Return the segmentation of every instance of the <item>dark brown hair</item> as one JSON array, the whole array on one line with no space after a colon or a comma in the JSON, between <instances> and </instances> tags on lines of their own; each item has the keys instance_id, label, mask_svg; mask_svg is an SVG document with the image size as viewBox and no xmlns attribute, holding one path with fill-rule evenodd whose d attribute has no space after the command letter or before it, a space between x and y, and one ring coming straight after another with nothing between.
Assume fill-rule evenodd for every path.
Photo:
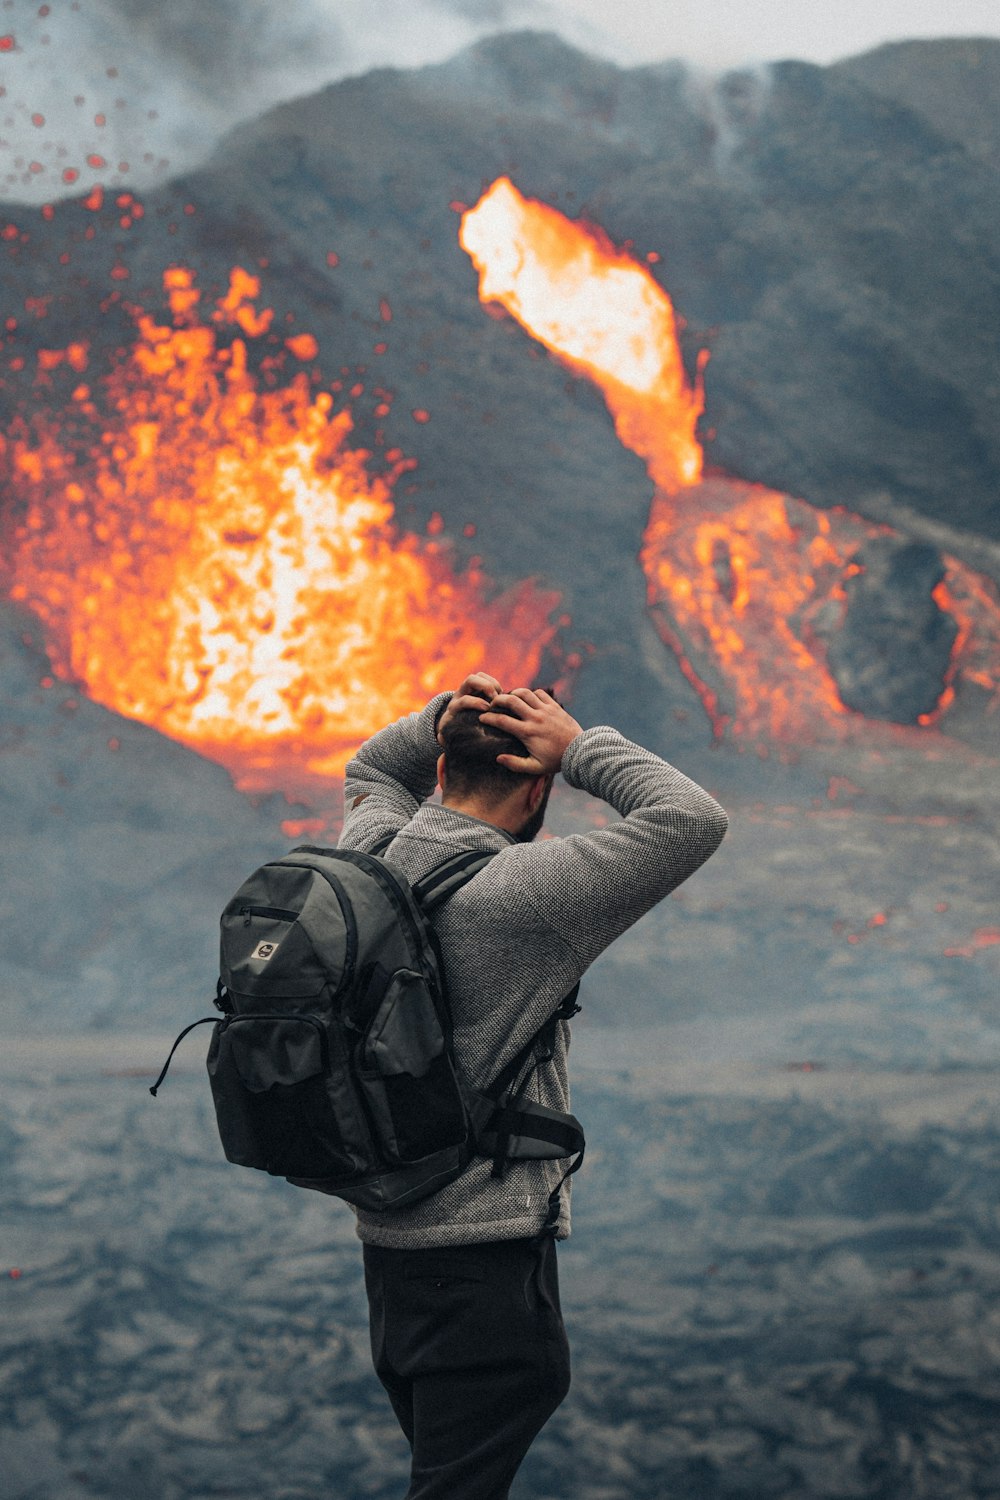
<instances>
[{"instance_id":1,"label":"dark brown hair","mask_svg":"<svg viewBox=\"0 0 1000 1500\"><path fill-rule=\"evenodd\" d=\"M524 782L524 776L498 764L496 756L504 753L527 759L530 753L520 739L492 725L482 724L479 710L465 709L455 713L444 726L442 736L447 790L459 796L472 794L485 795L490 801L500 801Z\"/></svg>"}]
</instances>

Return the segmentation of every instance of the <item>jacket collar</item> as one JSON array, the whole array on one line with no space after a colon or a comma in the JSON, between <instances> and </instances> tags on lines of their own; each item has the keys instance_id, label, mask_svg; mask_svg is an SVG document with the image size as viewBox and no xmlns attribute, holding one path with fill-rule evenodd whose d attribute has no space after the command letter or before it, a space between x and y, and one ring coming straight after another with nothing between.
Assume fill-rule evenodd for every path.
<instances>
[{"instance_id":1,"label":"jacket collar","mask_svg":"<svg viewBox=\"0 0 1000 1500\"><path fill-rule=\"evenodd\" d=\"M416 812L410 822L399 830L398 839L426 840L472 850L497 851L518 842L514 836L490 823L438 803L425 803Z\"/></svg>"}]
</instances>

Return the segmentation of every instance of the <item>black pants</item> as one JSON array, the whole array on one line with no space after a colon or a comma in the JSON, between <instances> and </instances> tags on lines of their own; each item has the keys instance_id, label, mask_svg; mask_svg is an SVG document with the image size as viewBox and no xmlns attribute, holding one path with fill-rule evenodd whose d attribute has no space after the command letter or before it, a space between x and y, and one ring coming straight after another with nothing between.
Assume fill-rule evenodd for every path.
<instances>
[{"instance_id":1,"label":"black pants","mask_svg":"<svg viewBox=\"0 0 1000 1500\"><path fill-rule=\"evenodd\" d=\"M506 1500L511 1482L532 1441L570 1388L569 1351L560 1308L555 1241L515 1240L432 1250L391 1250L365 1245L364 1256L374 1365L412 1449L411 1481L406 1500Z\"/></svg>"}]
</instances>

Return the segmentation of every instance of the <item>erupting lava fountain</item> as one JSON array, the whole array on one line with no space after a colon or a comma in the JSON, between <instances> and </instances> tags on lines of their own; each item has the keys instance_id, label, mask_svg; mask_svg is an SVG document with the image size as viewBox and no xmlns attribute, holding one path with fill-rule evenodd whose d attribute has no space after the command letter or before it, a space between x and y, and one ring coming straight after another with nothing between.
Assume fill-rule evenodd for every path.
<instances>
[{"instance_id":1,"label":"erupting lava fountain","mask_svg":"<svg viewBox=\"0 0 1000 1500\"><path fill-rule=\"evenodd\" d=\"M86 381L88 349L82 344L44 352L43 375L70 377L69 409L38 407L0 439L0 456L18 517L6 560L10 595L40 617L56 670L99 703L148 724L227 766L243 790L314 793L317 783L339 775L349 755L366 735L461 680L471 663L487 662L508 682L531 680L557 627L549 620L559 596L528 581L493 599L477 565L458 573L440 542L399 533L393 525L392 486L413 463L391 449L381 476L369 473L370 453L350 449L351 415L300 373L287 384L266 388L280 364L267 356L253 372L247 346L268 331L272 313L254 306L260 283L239 269L208 319L202 319L192 272L177 266L164 275L172 321L166 326L136 308L136 343L115 365L98 396ZM310 334L286 341L295 358L313 359L318 349Z\"/></svg>"}]
</instances>

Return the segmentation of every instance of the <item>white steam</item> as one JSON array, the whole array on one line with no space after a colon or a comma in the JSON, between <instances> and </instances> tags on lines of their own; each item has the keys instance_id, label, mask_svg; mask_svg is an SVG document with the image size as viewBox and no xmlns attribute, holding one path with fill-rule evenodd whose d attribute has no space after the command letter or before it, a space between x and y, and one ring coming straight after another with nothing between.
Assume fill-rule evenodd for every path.
<instances>
[{"instance_id":1,"label":"white steam","mask_svg":"<svg viewBox=\"0 0 1000 1500\"><path fill-rule=\"evenodd\" d=\"M119 188L146 188L204 162L226 130L282 101L310 93L328 83L379 66L413 67L440 61L489 33L548 21L546 0L378 0L290 0L278 6L270 0L131 0L0 0L0 199L43 203L85 191L96 182Z\"/></svg>"}]
</instances>

